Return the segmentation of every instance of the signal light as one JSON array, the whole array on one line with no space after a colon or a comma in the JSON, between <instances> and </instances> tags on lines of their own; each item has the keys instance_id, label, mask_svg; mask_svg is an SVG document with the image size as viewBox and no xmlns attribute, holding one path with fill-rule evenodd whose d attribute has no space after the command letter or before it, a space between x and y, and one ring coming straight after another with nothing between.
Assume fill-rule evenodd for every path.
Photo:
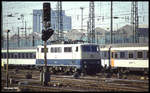
<instances>
[{"instance_id":1,"label":"signal light","mask_svg":"<svg viewBox=\"0 0 150 93\"><path fill-rule=\"evenodd\" d=\"M45 30L42 30L42 40L45 41L46 41L53 35L54 31L53 29L49 29Z\"/></svg>"},{"instance_id":2,"label":"signal light","mask_svg":"<svg viewBox=\"0 0 150 93\"><path fill-rule=\"evenodd\" d=\"M51 16L50 12L51 14L50 10L51 12L50 7L50 3L43 3L43 21L50 21L50 14Z\"/></svg>"}]
</instances>

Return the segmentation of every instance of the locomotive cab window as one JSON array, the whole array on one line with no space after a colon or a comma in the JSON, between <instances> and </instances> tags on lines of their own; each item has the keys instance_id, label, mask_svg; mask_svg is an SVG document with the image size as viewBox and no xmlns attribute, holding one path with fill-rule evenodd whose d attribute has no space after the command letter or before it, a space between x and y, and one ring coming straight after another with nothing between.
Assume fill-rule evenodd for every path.
<instances>
[{"instance_id":1,"label":"locomotive cab window","mask_svg":"<svg viewBox=\"0 0 150 93\"><path fill-rule=\"evenodd\" d=\"M90 46L87 45L83 45L82 47L82 51L85 52L90 52Z\"/></svg>"},{"instance_id":2,"label":"locomotive cab window","mask_svg":"<svg viewBox=\"0 0 150 93\"><path fill-rule=\"evenodd\" d=\"M98 46L94 45L82 45L82 51L85 52L98 52L99 51Z\"/></svg>"},{"instance_id":3,"label":"locomotive cab window","mask_svg":"<svg viewBox=\"0 0 150 93\"><path fill-rule=\"evenodd\" d=\"M97 52L98 50L97 51L97 46L91 46L92 51L91 49L92 52Z\"/></svg>"}]
</instances>

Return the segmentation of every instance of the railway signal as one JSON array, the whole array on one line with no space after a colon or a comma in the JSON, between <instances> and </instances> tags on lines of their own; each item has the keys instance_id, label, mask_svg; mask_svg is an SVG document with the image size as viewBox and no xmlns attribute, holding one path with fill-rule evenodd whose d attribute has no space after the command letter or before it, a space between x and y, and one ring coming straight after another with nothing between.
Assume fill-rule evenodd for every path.
<instances>
[{"instance_id":1,"label":"railway signal","mask_svg":"<svg viewBox=\"0 0 150 93\"><path fill-rule=\"evenodd\" d=\"M45 41L46 41L53 35L54 31L53 29L50 29L46 30L42 30L42 40Z\"/></svg>"},{"instance_id":2,"label":"railway signal","mask_svg":"<svg viewBox=\"0 0 150 93\"><path fill-rule=\"evenodd\" d=\"M50 21L50 14L51 16L50 11L51 11L50 7L50 3L43 3L43 21Z\"/></svg>"},{"instance_id":3,"label":"railway signal","mask_svg":"<svg viewBox=\"0 0 150 93\"><path fill-rule=\"evenodd\" d=\"M47 86L49 81L50 81L50 76L49 71L47 67L47 53L46 55L47 51L47 47L46 49L47 41L53 34L54 30L50 29L51 23L50 25L51 21L51 12L50 3L43 3L43 20L44 28L46 29L42 30L42 39L44 42L44 59L45 67L44 65L43 70L41 74L41 81L44 86Z\"/></svg>"}]
</instances>

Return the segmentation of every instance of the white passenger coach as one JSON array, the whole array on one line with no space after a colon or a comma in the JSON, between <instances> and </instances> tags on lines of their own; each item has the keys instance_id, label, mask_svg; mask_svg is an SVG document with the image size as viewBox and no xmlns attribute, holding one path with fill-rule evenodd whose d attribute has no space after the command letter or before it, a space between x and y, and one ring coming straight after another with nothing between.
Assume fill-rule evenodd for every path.
<instances>
[{"instance_id":1,"label":"white passenger coach","mask_svg":"<svg viewBox=\"0 0 150 93\"><path fill-rule=\"evenodd\" d=\"M100 46L101 60L102 65L103 67L107 67L111 66L111 68L115 69L119 69L129 71L133 70L144 71L148 71L149 67L149 49L148 45L144 44L124 44L122 45L108 45Z\"/></svg>"}]
</instances>

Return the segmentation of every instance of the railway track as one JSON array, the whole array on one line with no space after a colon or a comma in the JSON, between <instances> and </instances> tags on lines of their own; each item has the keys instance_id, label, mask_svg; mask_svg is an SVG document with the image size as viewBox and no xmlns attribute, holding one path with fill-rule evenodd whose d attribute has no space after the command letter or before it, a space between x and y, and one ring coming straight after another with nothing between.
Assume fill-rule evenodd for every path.
<instances>
[{"instance_id":1,"label":"railway track","mask_svg":"<svg viewBox=\"0 0 150 93\"><path fill-rule=\"evenodd\" d=\"M149 88L148 86L149 84L148 80L131 80L125 79L107 78L102 78L95 76L88 76L82 77L82 76L77 79L75 79L72 75L68 76L64 75L51 75L51 80L48 84L50 85L47 87L45 87L41 86L40 81L39 71L34 72L33 70L32 75L32 79L26 79L24 73L28 71L20 71L13 75L12 74L13 79L20 82L25 82L25 81L29 84L25 84L18 87L23 91L86 91L84 92L89 91L124 91L141 92L147 92ZM1 78L4 85L5 79L5 74L6 73L2 72L2 78ZM14 71L12 70L8 73L12 73ZM18 86L18 84L13 84L16 86Z\"/></svg>"}]
</instances>

